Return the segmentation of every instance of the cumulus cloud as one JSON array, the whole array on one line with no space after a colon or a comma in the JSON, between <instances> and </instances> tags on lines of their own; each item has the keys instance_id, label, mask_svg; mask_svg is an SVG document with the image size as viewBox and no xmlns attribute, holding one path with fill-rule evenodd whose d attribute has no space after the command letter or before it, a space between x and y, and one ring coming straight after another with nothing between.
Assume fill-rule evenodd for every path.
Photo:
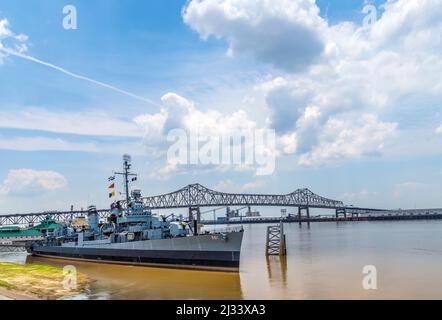
<instances>
[{"instance_id":1,"label":"cumulus cloud","mask_svg":"<svg viewBox=\"0 0 442 320\"><path fill-rule=\"evenodd\" d=\"M146 146L163 151L154 155L164 155L167 133L172 129L181 128L187 131L198 131L200 135L219 136L240 130L245 131L267 128L276 130L279 155L296 154L299 165L318 165L350 159L359 159L382 155L388 144L396 144L394 150L410 150L399 146L410 144L403 138L411 135L408 126L412 126L409 115L428 115L440 110L442 95L442 19L442 6L440 0L394 0L386 2L378 20L369 29L359 23L343 21L332 25L320 17L318 8L314 0L279 0L190 0L181 13L185 22L205 39L212 36L227 40L231 54L251 54L259 62L272 64L285 72L271 71L275 73L256 84L255 88L265 100L267 114L256 114L237 105L235 111L223 112L216 105L203 107L175 93L167 93L162 98L162 105L157 112L142 114L132 119L116 119L100 113L56 113L45 110L29 109L20 113L0 112L0 127L38 130L85 135L140 137L144 135ZM3 40L25 41L25 37L15 36L9 29L7 21L0 23L0 34ZM419 136L425 143L425 134L434 136L435 129L439 124L435 123ZM168 164L159 171L165 175L178 170L176 165ZM259 123L258 118L267 118L266 123ZM442 134L442 125L435 131Z\"/></svg>"},{"instance_id":2,"label":"cumulus cloud","mask_svg":"<svg viewBox=\"0 0 442 320\"><path fill-rule=\"evenodd\" d=\"M246 111L239 109L230 113L223 113L214 109L200 109L195 103L175 93L167 93L162 98L164 106L160 111L154 114L144 114L137 117L135 121L146 133L145 144L150 153L157 155L157 160L169 153L170 148L178 133L184 139L188 139L186 145L186 154L190 145L190 140L197 139L198 145L182 158L178 158L176 154L170 154L168 161L181 163L167 163L154 170L160 173L160 177L169 177L171 173L177 173L187 165L198 165L200 170L237 170L254 170L259 166L264 166L264 162L277 155L275 147L276 142L267 130L266 124L259 125ZM289 135L278 141L286 152L291 152L296 138ZM246 163L244 158L246 153L254 159ZM228 147L222 148L221 143L231 140ZM250 142L255 137L256 144L250 146ZM226 154L236 160L229 159L225 160ZM250 147L245 151L246 145Z\"/></svg>"},{"instance_id":3,"label":"cumulus cloud","mask_svg":"<svg viewBox=\"0 0 442 320\"><path fill-rule=\"evenodd\" d=\"M211 36L224 39L229 43L229 54L242 53L252 54L260 61L271 64L277 67L290 72L303 70L317 60L323 52L325 45L322 35L327 27L327 23L319 15L319 9L314 0L280 0L276 1L268 0L191 0L183 10L183 18L186 24L199 33L204 40Z\"/></svg>"},{"instance_id":4,"label":"cumulus cloud","mask_svg":"<svg viewBox=\"0 0 442 320\"><path fill-rule=\"evenodd\" d=\"M436 133L438 134L442 134L442 123L441 126L440 126L436 129Z\"/></svg>"},{"instance_id":5,"label":"cumulus cloud","mask_svg":"<svg viewBox=\"0 0 442 320\"><path fill-rule=\"evenodd\" d=\"M286 85L279 85L281 86L276 86L267 94L267 103L269 107L271 124L274 129L279 133L286 133L292 131L295 127L297 121L302 115L311 98L311 93L303 87L294 88L293 90L287 90Z\"/></svg>"},{"instance_id":6,"label":"cumulus cloud","mask_svg":"<svg viewBox=\"0 0 442 320\"><path fill-rule=\"evenodd\" d=\"M168 180L173 177L176 177L184 172L185 172L184 169L177 164L176 163L172 163L166 162L166 163L159 166L155 168L149 173L149 178L157 180L164 181Z\"/></svg>"},{"instance_id":7,"label":"cumulus cloud","mask_svg":"<svg viewBox=\"0 0 442 320\"><path fill-rule=\"evenodd\" d=\"M149 139L158 135L162 138L166 136L170 130L177 129L183 129L190 133L195 132L202 136L210 136L208 137L227 135L233 132L254 130L259 125L243 110L239 110L229 114L225 114L213 109L201 110L196 107L194 102L187 99L175 93L167 93L161 99L165 105L158 113L152 114L144 114L135 118L135 122L142 127L147 134L146 142L149 143Z\"/></svg>"},{"instance_id":8,"label":"cumulus cloud","mask_svg":"<svg viewBox=\"0 0 442 320\"><path fill-rule=\"evenodd\" d=\"M205 38L212 35L228 40L232 52L251 52L262 61L271 63L289 72L286 76L265 81L257 86L265 95L269 112L268 125L278 133L278 144L282 154L292 154L298 152L300 165L316 165L347 158L358 158L369 155L380 154L385 141L393 136L398 127L397 123L379 120L378 111L387 106L398 97L398 88L391 84L391 79L385 80L403 61L397 60L394 52L377 55L378 50L373 48L374 37L355 24L346 22L331 26L319 16L319 10L314 1L241 1L195 0L189 2L183 12L184 21ZM279 43L292 43L293 47L281 51L290 53L286 58L278 55L281 50ZM303 54L296 46L308 49L315 47L314 43L320 44L314 54ZM301 61L307 69L301 74L297 65ZM401 82L401 89L407 89L408 84ZM301 41L300 34L310 39Z\"/></svg>"},{"instance_id":9,"label":"cumulus cloud","mask_svg":"<svg viewBox=\"0 0 442 320\"><path fill-rule=\"evenodd\" d=\"M295 154L298 148L298 137L296 131L291 133L280 136L277 137L278 149L282 154L286 155Z\"/></svg>"},{"instance_id":10,"label":"cumulus cloud","mask_svg":"<svg viewBox=\"0 0 442 320\"><path fill-rule=\"evenodd\" d=\"M7 195L31 195L38 192L53 191L65 188L67 185L67 180L62 174L52 171L40 171L29 169L17 169L9 171L7 177L0 186L0 194Z\"/></svg>"},{"instance_id":11,"label":"cumulus cloud","mask_svg":"<svg viewBox=\"0 0 442 320\"><path fill-rule=\"evenodd\" d=\"M442 22L439 18L442 14L442 6L440 0L396 0L385 3L383 14L370 28L351 22L343 22L327 26L325 33L325 49L321 60L304 73L291 73L268 80L257 86L265 94L269 113L270 125L281 135L288 135L296 133L297 149L300 164L315 163L319 165L333 160L352 158L358 159L367 155L381 155L384 143L391 142L406 145L408 141L399 141L398 129L408 131L407 122L399 126L399 119L403 119L411 114L423 114L430 115L439 110L439 102L442 97L442 44ZM428 136L434 133L426 128Z\"/></svg>"},{"instance_id":12,"label":"cumulus cloud","mask_svg":"<svg viewBox=\"0 0 442 320\"><path fill-rule=\"evenodd\" d=\"M371 30L370 35L377 47L388 48L399 46L406 47L415 52L421 52L422 46L424 46L426 50L431 49L436 52L441 48L442 42L440 35L442 24L440 17L442 13L442 7L439 0L397 0L395 1L389 1L384 4L385 12L380 20L375 24Z\"/></svg>"},{"instance_id":13,"label":"cumulus cloud","mask_svg":"<svg viewBox=\"0 0 442 320\"><path fill-rule=\"evenodd\" d=\"M390 137L395 134L397 124L381 122L373 115L365 114L356 119L352 118L347 119L331 118L328 120L318 138L318 144L313 147L312 151L304 154L300 156L299 163L303 165L317 165L349 158L357 158L375 156L379 156L384 148L384 142Z\"/></svg>"}]
</instances>

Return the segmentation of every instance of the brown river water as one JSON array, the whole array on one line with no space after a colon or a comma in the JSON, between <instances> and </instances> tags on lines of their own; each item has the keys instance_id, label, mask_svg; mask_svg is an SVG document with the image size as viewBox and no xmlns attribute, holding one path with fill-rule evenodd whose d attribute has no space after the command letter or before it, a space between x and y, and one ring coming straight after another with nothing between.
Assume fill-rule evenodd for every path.
<instances>
[{"instance_id":1,"label":"brown river water","mask_svg":"<svg viewBox=\"0 0 442 320\"><path fill-rule=\"evenodd\" d=\"M73 265L92 280L88 292L74 299L339 299L442 299L442 277L440 273L442 266L442 221L412 221L410 222L379 222L315 223L308 227L305 223L301 228L296 224L285 224L288 253L287 257L265 257L265 241L266 225L244 225L245 231L241 257L241 267L239 273L210 272L73 262L32 257L21 254L0 255L0 261L9 261L23 263L45 264L57 266ZM363 268L367 265L375 266L377 273L377 290L365 290L363 286L364 277Z\"/></svg>"}]
</instances>

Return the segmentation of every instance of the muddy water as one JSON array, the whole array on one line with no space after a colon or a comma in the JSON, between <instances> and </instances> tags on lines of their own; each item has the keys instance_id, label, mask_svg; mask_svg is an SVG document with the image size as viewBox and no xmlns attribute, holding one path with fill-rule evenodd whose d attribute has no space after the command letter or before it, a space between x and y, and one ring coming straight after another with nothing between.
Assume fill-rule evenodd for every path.
<instances>
[{"instance_id":1,"label":"muddy water","mask_svg":"<svg viewBox=\"0 0 442 320\"><path fill-rule=\"evenodd\" d=\"M373 222L351 223L319 223L300 227L296 224L285 225L288 245L288 254L287 258L272 257L267 260L264 254L266 225L254 225L246 226L242 251L241 269L239 273L226 273L193 271L72 262L31 257L19 255L0 256L0 261L12 260L16 262L46 264L61 266L68 264L75 265L80 272L87 274L92 281L89 290L83 295L74 298L79 299L442 299L442 277L440 273L442 266L442 221L431 221L427 222ZM377 276L377 290L365 290L363 286L363 268L366 264L376 266Z\"/></svg>"}]
</instances>

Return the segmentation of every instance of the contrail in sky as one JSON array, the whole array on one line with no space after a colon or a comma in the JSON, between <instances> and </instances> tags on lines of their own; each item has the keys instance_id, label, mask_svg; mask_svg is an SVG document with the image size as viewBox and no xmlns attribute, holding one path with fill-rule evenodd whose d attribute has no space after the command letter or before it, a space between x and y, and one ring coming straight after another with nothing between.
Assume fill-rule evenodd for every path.
<instances>
[{"instance_id":1,"label":"contrail in sky","mask_svg":"<svg viewBox=\"0 0 442 320\"><path fill-rule=\"evenodd\" d=\"M77 74L63 68L47 62L41 60L31 56L0 46L0 50L7 54L15 56L53 69L63 73L74 78L92 83L99 86L109 89L122 94L141 101L160 107L162 107L161 105L151 100L127 91L108 84Z\"/></svg>"}]
</instances>

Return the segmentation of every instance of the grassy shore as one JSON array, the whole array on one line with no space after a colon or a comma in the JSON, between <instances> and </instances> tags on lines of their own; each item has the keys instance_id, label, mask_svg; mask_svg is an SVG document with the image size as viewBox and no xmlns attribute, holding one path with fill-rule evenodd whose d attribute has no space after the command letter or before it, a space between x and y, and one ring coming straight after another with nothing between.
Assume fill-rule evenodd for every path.
<instances>
[{"instance_id":1,"label":"grassy shore","mask_svg":"<svg viewBox=\"0 0 442 320\"><path fill-rule=\"evenodd\" d=\"M60 299L82 293L86 288L88 281L87 277L81 273L77 273L77 287L73 290L66 289L64 285L65 275L62 268L39 265L22 265L11 263L0 263L0 298L19 299L38 299L51 300Z\"/></svg>"}]
</instances>

